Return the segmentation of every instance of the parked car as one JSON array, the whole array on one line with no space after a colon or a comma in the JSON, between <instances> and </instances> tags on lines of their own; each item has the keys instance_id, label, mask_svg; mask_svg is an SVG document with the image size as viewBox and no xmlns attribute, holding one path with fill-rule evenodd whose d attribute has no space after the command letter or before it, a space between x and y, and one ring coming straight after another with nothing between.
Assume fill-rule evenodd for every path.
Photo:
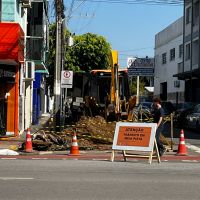
<instances>
[{"instance_id":1,"label":"parked car","mask_svg":"<svg viewBox=\"0 0 200 200\"><path fill-rule=\"evenodd\" d=\"M169 101L162 101L161 104L162 108L164 109L165 115L169 115L176 110L173 104Z\"/></svg>"},{"instance_id":2,"label":"parked car","mask_svg":"<svg viewBox=\"0 0 200 200\"><path fill-rule=\"evenodd\" d=\"M200 104L197 104L194 108L186 117L186 127L188 128L197 129L195 130L200 130Z\"/></svg>"},{"instance_id":3,"label":"parked car","mask_svg":"<svg viewBox=\"0 0 200 200\"><path fill-rule=\"evenodd\" d=\"M141 102L138 104L138 108L139 107L143 109L151 109L153 104L153 102Z\"/></svg>"},{"instance_id":4,"label":"parked car","mask_svg":"<svg viewBox=\"0 0 200 200\"><path fill-rule=\"evenodd\" d=\"M135 109L137 113L138 111L138 118L140 121L144 121L147 120L152 117L151 115L151 111L153 103L154 102L140 102L136 108Z\"/></svg>"},{"instance_id":5,"label":"parked car","mask_svg":"<svg viewBox=\"0 0 200 200\"><path fill-rule=\"evenodd\" d=\"M195 103L191 102L182 102L184 103L179 103L177 106L177 108L175 112L173 120L174 124L175 127L184 128L186 127L186 116L194 109Z\"/></svg>"}]
</instances>

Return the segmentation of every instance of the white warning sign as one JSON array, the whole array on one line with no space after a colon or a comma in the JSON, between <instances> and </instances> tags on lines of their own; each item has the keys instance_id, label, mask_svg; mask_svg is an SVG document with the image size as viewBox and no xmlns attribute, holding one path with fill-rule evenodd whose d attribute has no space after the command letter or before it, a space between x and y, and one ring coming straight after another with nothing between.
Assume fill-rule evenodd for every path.
<instances>
[{"instance_id":1,"label":"white warning sign","mask_svg":"<svg viewBox=\"0 0 200 200\"><path fill-rule=\"evenodd\" d=\"M61 88L72 88L73 82L73 71L63 70L61 73Z\"/></svg>"}]
</instances>

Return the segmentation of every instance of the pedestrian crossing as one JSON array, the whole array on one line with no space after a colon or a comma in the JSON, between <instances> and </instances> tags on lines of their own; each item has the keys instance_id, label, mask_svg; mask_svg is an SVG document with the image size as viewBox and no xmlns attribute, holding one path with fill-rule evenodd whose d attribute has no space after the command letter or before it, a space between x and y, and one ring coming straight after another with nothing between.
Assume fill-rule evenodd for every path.
<instances>
[{"instance_id":1,"label":"pedestrian crossing","mask_svg":"<svg viewBox=\"0 0 200 200\"><path fill-rule=\"evenodd\" d=\"M189 144L191 143L186 143L186 147L191 150L197 153L200 153L200 148L194 145Z\"/></svg>"}]
</instances>

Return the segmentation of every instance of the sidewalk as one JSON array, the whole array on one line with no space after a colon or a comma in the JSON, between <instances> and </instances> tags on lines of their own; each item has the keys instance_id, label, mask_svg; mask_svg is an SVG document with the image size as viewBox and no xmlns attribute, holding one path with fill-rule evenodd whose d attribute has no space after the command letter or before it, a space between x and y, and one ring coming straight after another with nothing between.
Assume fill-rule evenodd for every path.
<instances>
[{"instance_id":1,"label":"sidewalk","mask_svg":"<svg viewBox=\"0 0 200 200\"><path fill-rule=\"evenodd\" d=\"M65 150L67 151L33 151L32 153L20 152L18 151L19 155L17 156L13 156L11 157L15 158L24 159L74 159L83 159L85 160L90 159L88 160L94 159L92 160L99 159L105 159L109 160L111 156L111 150L104 151L100 150L95 150L79 151L81 152L81 156L68 156L69 150ZM161 160L195 160L200 161L200 153L195 152L195 151L188 148L187 147L188 155L186 156L177 156L176 154L176 150L177 152L179 142L179 138L174 138L174 141L173 150L169 149L169 151L165 153ZM18 138L0 138L0 150L3 149L8 149L16 151L18 149L19 145L25 141L25 133ZM45 126L50 116L49 114L42 116L38 125L32 125L31 128L31 132L33 133L42 128ZM123 160L123 156L119 150L117 154L116 152L116 159L119 160ZM0 158L9 158L12 156L7 156L4 156L0 155Z\"/></svg>"},{"instance_id":2,"label":"sidewalk","mask_svg":"<svg viewBox=\"0 0 200 200\"><path fill-rule=\"evenodd\" d=\"M70 159L91 160L110 160L111 156L111 150L93 150L81 151L80 149L80 156L69 156L69 150L63 151L37 151L33 150L33 152L29 153L27 153L23 151L17 151L19 145L23 142L24 142L24 139L20 138L13 138L9 140L0 140L0 150L5 149L13 150L19 153L19 155L17 156L0 155L0 159L12 158L19 159ZM184 160L189 161L200 161L200 153L195 152L195 151L188 148L187 149L188 155L186 156L178 156L176 155L178 147L178 139L175 139L173 147L173 150L169 149L161 158L162 161L180 161ZM122 151L116 151L116 160L123 160ZM132 158L128 158L128 160L132 160Z\"/></svg>"},{"instance_id":3,"label":"sidewalk","mask_svg":"<svg viewBox=\"0 0 200 200\"><path fill-rule=\"evenodd\" d=\"M69 156L69 151L64 151L60 152L43 152L23 153L21 151L20 155L10 156L6 156L0 155L0 159L20 159L45 160L49 159L52 160L95 160L110 161L111 159L111 151L87 151L80 152L80 156ZM194 154L190 154L187 156L176 156L176 153L172 152L168 152L162 157L161 158L161 162L200 162L200 155ZM114 161L125 161L121 152L115 152L115 157ZM148 162L148 158L127 158L128 161L139 162L142 160L142 162ZM154 157L153 162L157 162L157 161L156 157L155 159Z\"/></svg>"},{"instance_id":4,"label":"sidewalk","mask_svg":"<svg viewBox=\"0 0 200 200\"><path fill-rule=\"evenodd\" d=\"M12 156L4 155L0 155L0 159L39 159L44 160L42 159L61 160L73 159L78 160L110 160L111 158L111 150L104 151L98 150L80 151L80 156L69 156L69 150L65 150L67 151L34 151L30 153L23 152L19 152L18 151L19 155ZM181 161L190 162L200 162L200 154L190 150L191 149L187 149L188 151L188 155L186 156L177 156L176 153L178 146L174 144L174 151L170 150L164 154L161 158L162 163L163 162L170 161L183 162ZM125 160L123 158L122 151L115 151L115 161L121 161ZM0 141L0 149L2 149L2 147L6 148L11 147L8 145L11 145L12 147L13 141L9 141L9 143L2 145L2 141ZM126 160L131 161L138 161L142 159L145 161L148 159L140 158L129 158ZM153 162L157 162L155 158L154 157Z\"/></svg>"}]
</instances>

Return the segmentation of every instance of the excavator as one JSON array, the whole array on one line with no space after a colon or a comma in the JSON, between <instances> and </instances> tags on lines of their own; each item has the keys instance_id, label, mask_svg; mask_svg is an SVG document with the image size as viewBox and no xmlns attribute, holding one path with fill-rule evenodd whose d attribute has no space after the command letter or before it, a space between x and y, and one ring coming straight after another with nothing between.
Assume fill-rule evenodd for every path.
<instances>
[{"instance_id":1,"label":"excavator","mask_svg":"<svg viewBox=\"0 0 200 200\"><path fill-rule=\"evenodd\" d=\"M111 81L110 100L111 105L108 105L107 110L108 116L112 114L113 115L114 115L117 120L123 119L127 120L132 121L133 117L133 109L136 105L136 96L130 96L129 89L129 85L123 90L129 91L125 95L120 92L121 85L120 78L119 74L121 70L119 69L118 58L118 53L116 50L112 50L111 53L111 57L110 61L111 65ZM112 107L116 109L111 109L110 108L110 107L112 108Z\"/></svg>"},{"instance_id":2,"label":"excavator","mask_svg":"<svg viewBox=\"0 0 200 200\"><path fill-rule=\"evenodd\" d=\"M73 82L73 88L68 90L68 95L72 96L73 102L73 107L79 109L83 103L85 108L84 111L84 115L94 116L99 114L103 115L108 121L112 120L118 120L123 115L125 116L127 112L127 106L126 102L128 102L130 96L128 78L128 73L127 69L119 69L118 58L118 52L112 49L110 57L110 63L111 69L95 69L90 72L86 73L82 72L74 73Z\"/></svg>"}]
</instances>

